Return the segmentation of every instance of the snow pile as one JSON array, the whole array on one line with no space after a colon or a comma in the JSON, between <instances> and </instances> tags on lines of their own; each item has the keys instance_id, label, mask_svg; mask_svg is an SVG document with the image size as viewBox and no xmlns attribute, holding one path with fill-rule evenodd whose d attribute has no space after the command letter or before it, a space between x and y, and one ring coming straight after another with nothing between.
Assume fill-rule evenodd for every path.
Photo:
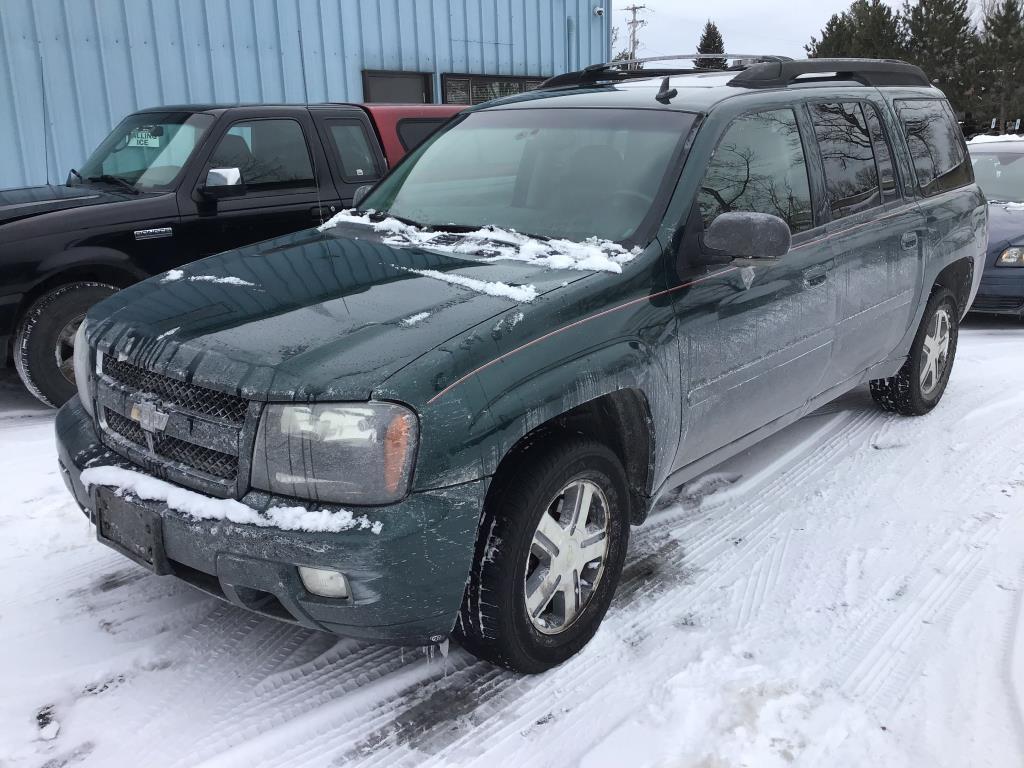
<instances>
[{"instance_id":1,"label":"snow pile","mask_svg":"<svg viewBox=\"0 0 1024 768\"><path fill-rule=\"evenodd\" d=\"M196 520L225 520L233 523L311 532L329 532L334 533L355 529L368 529L378 535L384 526L380 521L372 522L364 515L356 517L349 511L309 510L303 507L272 507L262 513L234 499L215 499L135 471L113 466L100 466L87 468L82 472L81 481L86 488L95 485L115 487L120 494L129 493L141 499L166 503L169 508L183 513Z\"/></svg>"},{"instance_id":2,"label":"snow pile","mask_svg":"<svg viewBox=\"0 0 1024 768\"><path fill-rule=\"evenodd\" d=\"M407 271L423 276L439 280L493 296L508 298L514 301L527 303L532 301L538 296L534 285L521 286L513 286L500 282L491 282L478 280L460 275L432 270L426 270L408 269Z\"/></svg>"},{"instance_id":3,"label":"snow pile","mask_svg":"<svg viewBox=\"0 0 1024 768\"><path fill-rule=\"evenodd\" d=\"M993 135L982 134L974 137L968 143L973 145L980 144L1003 142L1010 141L1024 141L1024 135L1020 135L1010 134L993 136Z\"/></svg>"},{"instance_id":4,"label":"snow pile","mask_svg":"<svg viewBox=\"0 0 1024 768\"><path fill-rule=\"evenodd\" d=\"M186 278L190 281L195 282L207 282L219 284L254 287L254 283L233 276L219 277L211 275L197 275ZM163 283L173 282L181 280L184 276L183 270L179 269L172 269L165 274L161 281Z\"/></svg>"},{"instance_id":5,"label":"snow pile","mask_svg":"<svg viewBox=\"0 0 1024 768\"><path fill-rule=\"evenodd\" d=\"M430 316L430 312L421 312L401 320L400 323L403 327L411 327L415 325Z\"/></svg>"},{"instance_id":6,"label":"snow pile","mask_svg":"<svg viewBox=\"0 0 1024 768\"><path fill-rule=\"evenodd\" d=\"M194 282L208 282L218 284L223 284L240 286L255 287L254 283L242 279L234 276L218 277L211 275L199 275L195 276L191 276L187 279Z\"/></svg>"},{"instance_id":7,"label":"snow pile","mask_svg":"<svg viewBox=\"0 0 1024 768\"><path fill-rule=\"evenodd\" d=\"M487 226L472 232L455 236L447 232L430 232L389 217L374 222L369 215L361 215L348 211L341 211L320 227L320 231L341 224L355 224L369 226L375 231L389 233L383 242L393 246L415 246L448 253L467 255L482 255L493 260L515 260L555 269L567 269L621 273L623 266L642 252L638 246L629 251L618 243L593 237L581 242L564 239L540 239L509 230Z\"/></svg>"}]
</instances>

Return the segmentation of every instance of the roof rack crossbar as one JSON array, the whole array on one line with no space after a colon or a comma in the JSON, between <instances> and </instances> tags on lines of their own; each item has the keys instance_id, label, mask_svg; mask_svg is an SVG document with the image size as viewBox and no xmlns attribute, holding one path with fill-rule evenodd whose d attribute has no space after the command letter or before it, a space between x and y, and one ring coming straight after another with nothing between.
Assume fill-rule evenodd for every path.
<instances>
[{"instance_id":1,"label":"roof rack crossbar","mask_svg":"<svg viewBox=\"0 0 1024 768\"><path fill-rule=\"evenodd\" d=\"M829 76L837 80L852 80L870 86L931 86L928 78L919 67L902 61L889 59L883 60L844 58L814 59L764 62L752 65L741 72L728 83L732 86L750 88L772 88L785 87L799 81L801 77L808 75Z\"/></svg>"},{"instance_id":2,"label":"roof rack crossbar","mask_svg":"<svg viewBox=\"0 0 1024 768\"><path fill-rule=\"evenodd\" d=\"M641 69L640 65L657 62L684 61L695 61L700 59L747 60L759 62L778 62L789 61L788 57L769 55L742 55L723 53L698 54L683 54L611 61L590 65L581 70L553 76L545 81L539 88L548 88L587 84L603 81L614 81L635 78L642 78L678 74L691 74L705 72L722 71L717 69L695 67L684 69ZM745 68L733 66L725 69L735 71Z\"/></svg>"}]
</instances>

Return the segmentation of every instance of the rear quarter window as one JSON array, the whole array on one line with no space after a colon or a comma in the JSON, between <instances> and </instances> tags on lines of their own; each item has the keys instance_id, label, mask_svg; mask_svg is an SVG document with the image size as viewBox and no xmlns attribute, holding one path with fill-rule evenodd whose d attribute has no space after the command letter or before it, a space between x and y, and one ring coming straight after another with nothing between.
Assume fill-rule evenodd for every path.
<instances>
[{"instance_id":1,"label":"rear quarter window","mask_svg":"<svg viewBox=\"0 0 1024 768\"><path fill-rule=\"evenodd\" d=\"M947 102L939 99L909 99L895 101L894 105L901 123L913 161L915 173L922 192L925 196L931 196L972 183L973 177L961 131Z\"/></svg>"},{"instance_id":2,"label":"rear quarter window","mask_svg":"<svg viewBox=\"0 0 1024 768\"><path fill-rule=\"evenodd\" d=\"M446 119L424 118L407 118L399 121L396 128L399 139L404 149L408 152L415 148L429 137L448 120Z\"/></svg>"}]
</instances>

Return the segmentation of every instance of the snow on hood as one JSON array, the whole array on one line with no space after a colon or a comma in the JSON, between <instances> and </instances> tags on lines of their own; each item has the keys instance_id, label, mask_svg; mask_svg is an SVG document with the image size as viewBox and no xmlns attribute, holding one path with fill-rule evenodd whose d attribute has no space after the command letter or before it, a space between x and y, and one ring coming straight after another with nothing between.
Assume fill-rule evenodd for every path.
<instances>
[{"instance_id":1,"label":"snow on hood","mask_svg":"<svg viewBox=\"0 0 1024 768\"><path fill-rule=\"evenodd\" d=\"M335 533L355 529L367 529L378 535L384 526L380 521L372 522L364 515L356 516L349 511L311 510L304 507L271 507L262 513L234 499L215 499L136 471L114 466L99 466L85 469L81 475L81 481L87 489L93 485L109 486L117 489L119 494L131 494L144 500L161 502L195 520L213 520L298 531Z\"/></svg>"},{"instance_id":2,"label":"snow on hood","mask_svg":"<svg viewBox=\"0 0 1024 768\"><path fill-rule=\"evenodd\" d=\"M1024 135L1019 135L1011 134L994 136L985 134L975 136L975 137L969 140L968 144L980 144L1013 141L1024 141Z\"/></svg>"},{"instance_id":3,"label":"snow on hood","mask_svg":"<svg viewBox=\"0 0 1024 768\"><path fill-rule=\"evenodd\" d=\"M455 234L442 231L428 231L388 217L376 222L368 214L361 215L345 209L318 228L322 231L340 224L354 224L368 226L378 233L390 233L382 242L394 247L413 246L462 255L481 255L490 260L515 260L555 269L567 269L621 273L623 264L628 263L642 251L638 246L628 250L618 243L593 237L581 242L564 239L545 239L495 227L487 226L472 232Z\"/></svg>"}]
</instances>

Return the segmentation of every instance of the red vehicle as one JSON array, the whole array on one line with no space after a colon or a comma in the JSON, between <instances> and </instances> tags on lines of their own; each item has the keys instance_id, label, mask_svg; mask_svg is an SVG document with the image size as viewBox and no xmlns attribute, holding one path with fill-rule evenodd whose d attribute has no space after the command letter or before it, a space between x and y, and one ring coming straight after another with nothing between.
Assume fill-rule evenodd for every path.
<instances>
[{"instance_id":1,"label":"red vehicle","mask_svg":"<svg viewBox=\"0 0 1024 768\"><path fill-rule=\"evenodd\" d=\"M396 105L321 104L317 105L160 106L127 116L77 170L71 169L66 184L0 191L0 366L12 359L25 385L42 401L58 407L73 395L72 342L82 317L92 304L137 281L209 255L319 224L352 203L355 190L380 178L407 153L463 107L446 105Z\"/></svg>"}]
</instances>

